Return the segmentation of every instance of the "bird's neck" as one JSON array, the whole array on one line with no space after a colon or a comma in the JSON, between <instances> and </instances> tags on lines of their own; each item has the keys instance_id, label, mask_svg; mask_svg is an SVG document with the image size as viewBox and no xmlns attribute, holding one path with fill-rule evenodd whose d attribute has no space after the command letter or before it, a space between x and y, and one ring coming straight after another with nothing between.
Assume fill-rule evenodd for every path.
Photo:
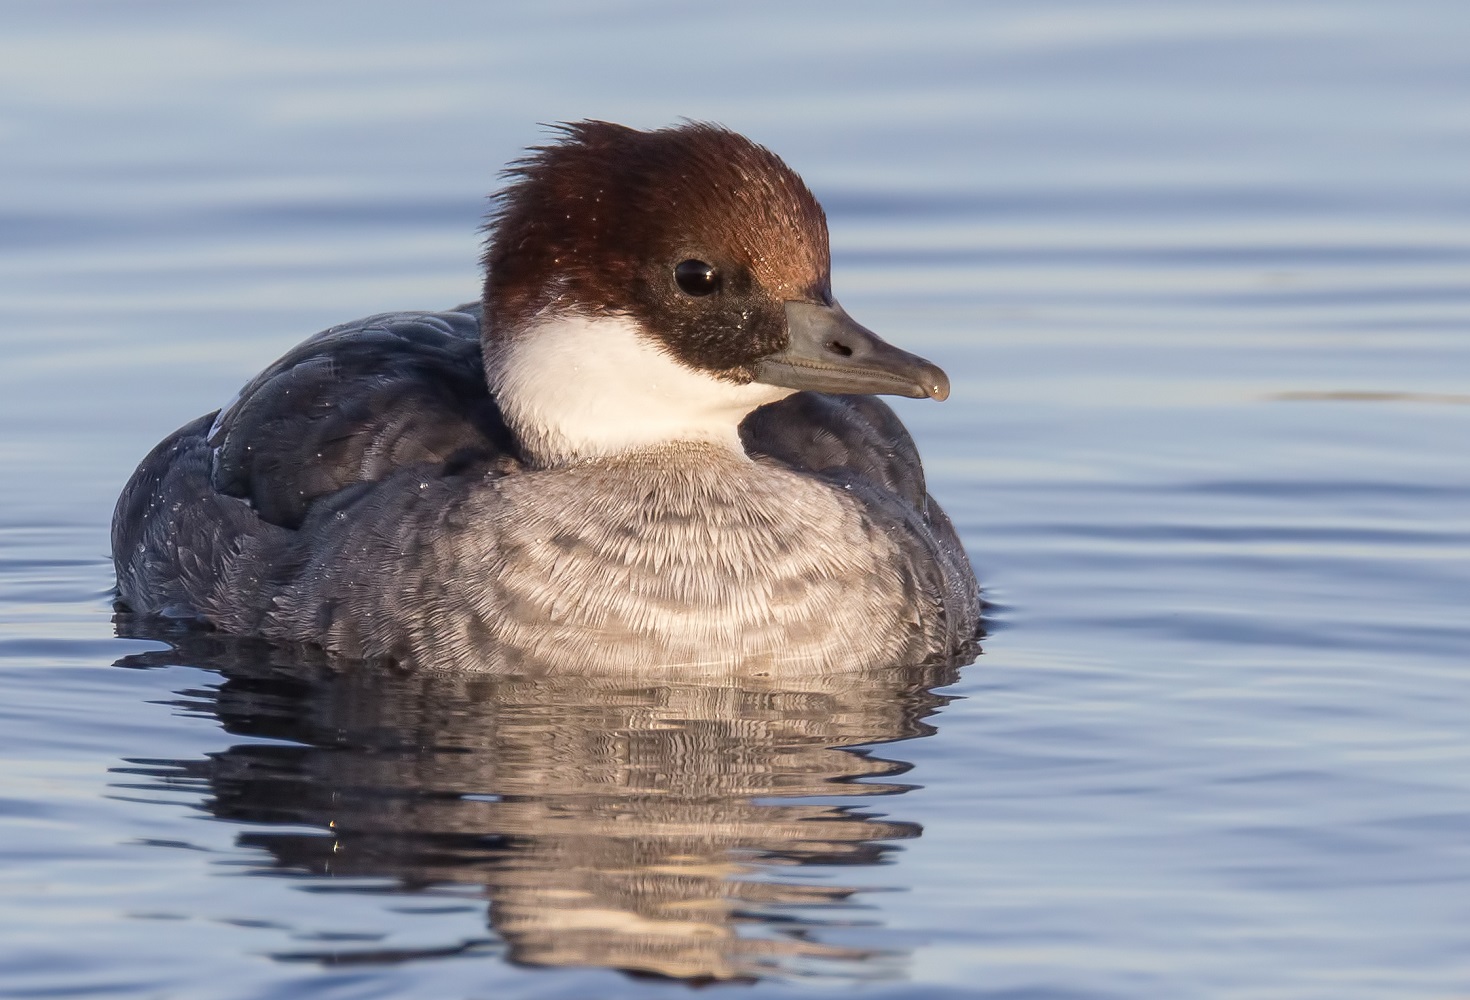
<instances>
[{"instance_id":1,"label":"bird's neck","mask_svg":"<svg viewBox=\"0 0 1470 1000\"><path fill-rule=\"evenodd\" d=\"M540 468L648 452L662 452L685 445L713 448L744 459L738 428L741 421L755 407L782 397L789 391L759 384L737 384L681 364L630 318L559 313L539 316L524 328L486 343L486 377L501 410L529 460Z\"/></svg>"}]
</instances>

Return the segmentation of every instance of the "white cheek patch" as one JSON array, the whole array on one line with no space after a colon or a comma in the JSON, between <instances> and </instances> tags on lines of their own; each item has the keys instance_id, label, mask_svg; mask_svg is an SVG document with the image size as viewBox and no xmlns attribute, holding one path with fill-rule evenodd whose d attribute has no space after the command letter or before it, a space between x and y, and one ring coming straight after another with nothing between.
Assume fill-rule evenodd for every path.
<instances>
[{"instance_id":1,"label":"white cheek patch","mask_svg":"<svg viewBox=\"0 0 1470 1000\"><path fill-rule=\"evenodd\" d=\"M791 390L757 383L736 385L683 365L641 333L637 324L627 317L591 317L563 314L540 318L495 347L486 362L488 380L507 419L532 457L545 464L612 455L674 442L714 442L741 452L737 425L752 409L790 394Z\"/></svg>"}]
</instances>

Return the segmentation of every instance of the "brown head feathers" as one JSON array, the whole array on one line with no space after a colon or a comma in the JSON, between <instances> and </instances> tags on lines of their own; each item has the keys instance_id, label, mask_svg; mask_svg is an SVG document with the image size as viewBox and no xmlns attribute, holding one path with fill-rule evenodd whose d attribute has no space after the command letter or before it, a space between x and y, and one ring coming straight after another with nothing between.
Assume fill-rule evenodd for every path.
<instances>
[{"instance_id":1,"label":"brown head feathers","mask_svg":"<svg viewBox=\"0 0 1470 1000\"><path fill-rule=\"evenodd\" d=\"M784 300L830 301L830 263L825 214L802 180L772 152L723 127L696 122L647 132L597 120L558 125L559 138L511 166L488 227L484 303L489 337L507 336L547 310L632 317L683 363L738 381L748 380L750 363L785 346ZM695 295L682 288L675 273L682 262L706 263L712 271L710 290Z\"/></svg>"}]
</instances>

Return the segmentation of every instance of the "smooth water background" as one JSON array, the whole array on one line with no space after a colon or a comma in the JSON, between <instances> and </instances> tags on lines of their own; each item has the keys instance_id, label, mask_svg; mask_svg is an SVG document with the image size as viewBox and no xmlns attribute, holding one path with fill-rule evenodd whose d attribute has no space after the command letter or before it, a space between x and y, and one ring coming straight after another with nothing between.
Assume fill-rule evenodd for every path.
<instances>
[{"instance_id":1,"label":"smooth water background","mask_svg":"<svg viewBox=\"0 0 1470 1000\"><path fill-rule=\"evenodd\" d=\"M843 990L866 996L1450 998L1470 990L1470 6L1452 2L624 4L16 2L0 8L0 942L0 995L144 997L557 997L675 995L686 988L605 970L631 965L676 976L743 977L749 997ZM476 295L477 226L498 168L541 135L536 122L596 116L651 128L682 116L719 120L773 147L804 175L829 209L837 294L860 321L945 365L955 382L948 404L899 404L998 609L984 656L958 676L874 678L798 691L516 688L404 690L370 681L298 690L269 676L270 652L115 638L107 530L114 495L142 454L168 430L216 406L286 347L322 327L379 310L444 307Z\"/></svg>"}]
</instances>

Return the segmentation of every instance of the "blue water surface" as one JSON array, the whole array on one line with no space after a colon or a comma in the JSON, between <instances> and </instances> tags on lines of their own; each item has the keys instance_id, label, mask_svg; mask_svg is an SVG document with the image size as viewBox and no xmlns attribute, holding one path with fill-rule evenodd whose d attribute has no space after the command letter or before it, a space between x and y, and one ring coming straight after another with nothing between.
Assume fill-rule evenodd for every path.
<instances>
[{"instance_id":1,"label":"blue water surface","mask_svg":"<svg viewBox=\"0 0 1470 1000\"><path fill-rule=\"evenodd\" d=\"M1470 6L1446 1L795 4L251 2L59 0L0 9L0 884L0 996L129 998L642 997L730 981L746 996L1078 998L1450 998L1470 992L1470 44ZM171 429L224 403L251 374L316 329L381 310L445 307L476 296L479 225L498 170L554 121L593 117L653 128L685 117L721 121L774 148L808 179L830 214L836 293L859 320L951 372L949 403L898 403L997 608L975 665L761 686L317 675L278 650L113 621L108 524L115 495L142 454Z\"/></svg>"}]
</instances>

